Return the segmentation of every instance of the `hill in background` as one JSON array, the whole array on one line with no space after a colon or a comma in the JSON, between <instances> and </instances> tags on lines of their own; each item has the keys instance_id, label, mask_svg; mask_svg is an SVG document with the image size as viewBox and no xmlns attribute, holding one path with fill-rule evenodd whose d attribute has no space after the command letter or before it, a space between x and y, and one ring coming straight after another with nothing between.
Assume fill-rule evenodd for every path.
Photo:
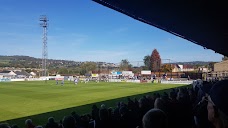
<instances>
[{"instance_id":1,"label":"hill in background","mask_svg":"<svg viewBox=\"0 0 228 128\"><path fill-rule=\"evenodd\" d=\"M36 58L28 56L22 56L18 55L12 56L6 56L0 55L0 67L7 67L24 68L41 68L41 64L42 60L41 58ZM63 60L48 59L48 64L50 67L51 68L59 68L63 67L67 68L80 66L83 62L79 61ZM207 65L212 62L197 61L193 61L191 62L175 62L175 64L190 65L198 65L203 66ZM98 62L94 62L97 63L99 65L109 65L109 66L114 64L115 63Z\"/></svg>"}]
</instances>

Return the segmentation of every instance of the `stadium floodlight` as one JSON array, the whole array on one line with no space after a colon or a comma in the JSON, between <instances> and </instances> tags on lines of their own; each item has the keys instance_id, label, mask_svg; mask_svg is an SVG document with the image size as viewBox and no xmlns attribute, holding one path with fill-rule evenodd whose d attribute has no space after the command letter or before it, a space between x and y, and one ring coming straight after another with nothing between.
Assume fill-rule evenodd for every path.
<instances>
[{"instance_id":1,"label":"stadium floodlight","mask_svg":"<svg viewBox=\"0 0 228 128\"><path fill-rule=\"evenodd\" d=\"M47 25L48 20L46 16L45 15L41 15L40 19L39 20L43 23L40 23L40 25L43 29L43 38L42 36L43 41L42 56L42 77L43 75L46 79L47 75L47 61L48 57L47 42L47 31L48 23Z\"/></svg>"}]
</instances>

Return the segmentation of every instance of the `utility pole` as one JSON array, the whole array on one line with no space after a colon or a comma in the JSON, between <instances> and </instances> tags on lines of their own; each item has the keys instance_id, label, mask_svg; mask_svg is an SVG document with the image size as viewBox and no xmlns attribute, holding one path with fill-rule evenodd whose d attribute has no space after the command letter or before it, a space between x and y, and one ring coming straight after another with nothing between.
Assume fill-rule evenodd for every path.
<instances>
[{"instance_id":1,"label":"utility pole","mask_svg":"<svg viewBox=\"0 0 228 128\"><path fill-rule=\"evenodd\" d=\"M40 21L41 21L40 25L43 29L43 35L42 39L43 39L42 56L42 76L44 76L47 80L47 61L48 57L47 42L47 31L48 23L47 25L48 20L46 16L44 15L42 15L39 20Z\"/></svg>"}]
</instances>

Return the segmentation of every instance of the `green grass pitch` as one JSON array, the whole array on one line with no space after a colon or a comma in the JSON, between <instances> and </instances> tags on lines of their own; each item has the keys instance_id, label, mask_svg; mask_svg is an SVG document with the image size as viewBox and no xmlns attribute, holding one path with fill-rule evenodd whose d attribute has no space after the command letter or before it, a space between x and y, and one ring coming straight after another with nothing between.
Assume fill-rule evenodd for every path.
<instances>
[{"instance_id":1,"label":"green grass pitch","mask_svg":"<svg viewBox=\"0 0 228 128\"><path fill-rule=\"evenodd\" d=\"M171 88L184 86L185 85L163 84L141 83L116 83L102 82L98 83L92 82L86 83L80 83L77 85L75 85L71 82L65 80L64 86L56 85L55 81L47 81L47 84L43 81L27 81L23 82L0 82L0 122L9 122L10 124L15 123L22 125L26 118L32 118L36 124L45 123L48 117L53 116L57 119L62 119L64 115L69 115L71 111L75 111L80 114L87 112L90 112L92 104L96 102L99 106L101 103L105 103L109 107L115 105L117 101L123 100L127 97L137 97L142 96L142 94Z\"/></svg>"}]
</instances>

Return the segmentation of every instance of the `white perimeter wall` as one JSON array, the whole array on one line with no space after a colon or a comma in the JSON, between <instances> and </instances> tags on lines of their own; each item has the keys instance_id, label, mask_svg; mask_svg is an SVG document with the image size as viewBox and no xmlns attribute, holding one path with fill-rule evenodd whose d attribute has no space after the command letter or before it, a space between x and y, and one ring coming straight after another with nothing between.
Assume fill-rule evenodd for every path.
<instances>
[{"instance_id":1,"label":"white perimeter wall","mask_svg":"<svg viewBox=\"0 0 228 128\"><path fill-rule=\"evenodd\" d=\"M192 81L161 81L162 84L192 84L194 82Z\"/></svg>"},{"instance_id":2,"label":"white perimeter wall","mask_svg":"<svg viewBox=\"0 0 228 128\"><path fill-rule=\"evenodd\" d=\"M136 83L140 83L140 80L128 80L114 79L109 79L109 82L129 82Z\"/></svg>"}]
</instances>

